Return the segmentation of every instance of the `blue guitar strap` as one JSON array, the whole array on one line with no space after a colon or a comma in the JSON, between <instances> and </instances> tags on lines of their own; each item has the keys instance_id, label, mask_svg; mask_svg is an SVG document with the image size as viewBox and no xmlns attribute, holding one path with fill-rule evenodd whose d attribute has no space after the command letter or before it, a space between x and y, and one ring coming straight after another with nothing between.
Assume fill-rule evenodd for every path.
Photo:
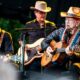
<instances>
[{"instance_id":1,"label":"blue guitar strap","mask_svg":"<svg viewBox=\"0 0 80 80\"><path fill-rule=\"evenodd\" d=\"M73 38L73 42L72 42L70 47L74 47L72 46L76 45L77 41L80 36L80 32L78 31L74 39Z\"/></svg>"}]
</instances>

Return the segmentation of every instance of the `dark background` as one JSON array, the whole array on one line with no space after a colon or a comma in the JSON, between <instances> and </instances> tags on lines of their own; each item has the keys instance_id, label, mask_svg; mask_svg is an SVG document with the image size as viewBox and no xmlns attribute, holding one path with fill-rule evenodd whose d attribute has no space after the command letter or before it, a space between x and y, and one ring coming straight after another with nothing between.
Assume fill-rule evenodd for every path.
<instances>
[{"instance_id":1,"label":"dark background","mask_svg":"<svg viewBox=\"0 0 80 80\"><path fill-rule=\"evenodd\" d=\"M14 45L15 50L16 48L15 52L18 50L16 49L18 45L17 40L19 36L19 34L22 32L17 32L16 33L15 28L23 27L26 22L35 18L34 14L32 13L34 12L29 9L31 7L29 6L34 6L36 1L37 0L0 0L0 27L3 28L8 31L12 34ZM61 18L60 16L60 12L63 11L67 11L70 6L76 6L80 7L80 0L43 0L47 2L48 6L52 7L52 11L49 13L48 14L47 19L51 21L54 21L58 27L59 27L63 26L64 22L64 18Z\"/></svg>"},{"instance_id":2,"label":"dark background","mask_svg":"<svg viewBox=\"0 0 80 80\"><path fill-rule=\"evenodd\" d=\"M34 16L33 13L29 8L30 6L34 6L34 5L36 1L37 0L0 0L0 17L8 18L13 19L17 19L21 21L21 23L25 23L27 21L31 19L33 19ZM76 6L80 7L80 0L44 0L49 4L47 5L52 7L52 10L50 14L49 12L50 16L49 14L47 18L50 20L55 22L56 24L60 24L61 23L61 19L59 14L61 10L62 11L67 11L70 6Z\"/></svg>"}]
</instances>

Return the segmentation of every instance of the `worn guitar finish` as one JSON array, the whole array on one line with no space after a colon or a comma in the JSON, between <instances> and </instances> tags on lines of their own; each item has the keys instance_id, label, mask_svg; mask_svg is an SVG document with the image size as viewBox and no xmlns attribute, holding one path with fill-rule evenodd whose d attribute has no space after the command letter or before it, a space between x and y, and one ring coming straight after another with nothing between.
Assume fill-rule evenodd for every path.
<instances>
[{"instance_id":1,"label":"worn guitar finish","mask_svg":"<svg viewBox=\"0 0 80 80\"><path fill-rule=\"evenodd\" d=\"M43 67L48 65L50 62L54 62L57 61L61 62L62 61L57 59L63 59L65 55L66 54L61 54L60 56L60 52L64 52L64 48L63 50L59 50L61 47L62 49L62 42L57 42L53 40L52 40L49 47L51 47L53 51L48 52L50 51L44 51L44 53L41 60L41 66L43 66ZM58 51L55 50L59 49L58 50Z\"/></svg>"}]
</instances>

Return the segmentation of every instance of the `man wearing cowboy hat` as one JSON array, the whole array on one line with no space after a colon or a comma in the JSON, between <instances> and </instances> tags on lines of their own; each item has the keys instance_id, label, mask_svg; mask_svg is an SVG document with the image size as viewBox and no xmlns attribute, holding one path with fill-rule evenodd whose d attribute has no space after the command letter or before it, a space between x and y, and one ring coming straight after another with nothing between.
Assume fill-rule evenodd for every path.
<instances>
[{"instance_id":1,"label":"man wearing cowboy hat","mask_svg":"<svg viewBox=\"0 0 80 80\"><path fill-rule=\"evenodd\" d=\"M35 17L37 18L33 20L26 23L25 28L31 28L33 30L35 29L36 31L27 32L29 36L29 43L32 43L35 42L38 39L43 37L46 37L49 33L51 33L56 27L54 22L50 22L50 21L46 20L47 13L51 11L51 7L47 7L47 3L45 1L36 1L35 6L34 7L31 6L30 9L34 11ZM37 30L36 30L37 29ZM46 29L46 30L45 30Z\"/></svg>"},{"instance_id":2,"label":"man wearing cowboy hat","mask_svg":"<svg viewBox=\"0 0 80 80\"><path fill-rule=\"evenodd\" d=\"M50 33L54 30L56 29L55 23L53 22L49 22L51 21L46 20L47 13L51 11L51 7L47 7L47 3L44 1L36 1L35 6L34 7L30 7L31 10L33 10L35 15L36 19L33 20L26 23L25 28L28 29L29 29L30 27L31 31L26 31L27 36L29 40L28 41L28 45L30 42L30 44L34 42L40 38L44 38ZM22 42L22 37L24 33L24 31L21 35L20 39L19 40L19 44L23 43ZM26 49L30 50L29 49L29 48L26 43Z\"/></svg>"},{"instance_id":3,"label":"man wearing cowboy hat","mask_svg":"<svg viewBox=\"0 0 80 80\"><path fill-rule=\"evenodd\" d=\"M63 48L65 47L55 50L57 51L61 51L62 49L64 53L65 52L67 55L71 56L72 55L76 55L78 57L79 57L79 58L75 60L78 61L80 64L80 55L78 56L77 55L78 54L80 54L80 12L80 8L78 7L70 7L68 11L69 12L61 12L61 17L65 17L65 28L61 28L54 31L49 35L48 35L46 39L45 37L45 39L42 43L42 49L44 50L48 50L48 46L49 48L50 49L51 48L51 52L54 50L52 49L53 48L49 47L51 41L54 40L57 42L61 41L62 45L64 46L66 43L66 48Z\"/></svg>"}]
</instances>

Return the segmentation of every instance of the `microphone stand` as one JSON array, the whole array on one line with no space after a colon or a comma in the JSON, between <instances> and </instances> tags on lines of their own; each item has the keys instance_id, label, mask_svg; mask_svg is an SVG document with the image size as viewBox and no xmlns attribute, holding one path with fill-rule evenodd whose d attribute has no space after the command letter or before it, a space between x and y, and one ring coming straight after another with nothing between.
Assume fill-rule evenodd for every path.
<instances>
[{"instance_id":1,"label":"microphone stand","mask_svg":"<svg viewBox=\"0 0 80 80\"><path fill-rule=\"evenodd\" d=\"M23 33L22 39L21 50L22 51L21 56L21 61L20 66L20 70L23 76L24 76L24 56L25 58L24 54L25 44L25 37L26 33Z\"/></svg>"}]
</instances>

